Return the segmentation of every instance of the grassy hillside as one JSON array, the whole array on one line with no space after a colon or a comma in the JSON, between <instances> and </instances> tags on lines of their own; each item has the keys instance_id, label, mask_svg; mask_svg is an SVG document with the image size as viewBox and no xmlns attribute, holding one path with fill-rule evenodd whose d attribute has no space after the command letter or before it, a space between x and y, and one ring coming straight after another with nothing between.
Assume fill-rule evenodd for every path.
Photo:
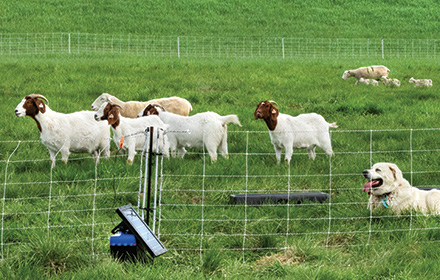
<instances>
[{"instance_id":1,"label":"grassy hillside","mask_svg":"<svg viewBox=\"0 0 440 280\"><path fill-rule=\"evenodd\" d=\"M308 2L287 0L263 1L242 0L238 1L204 0L167 1L156 0L150 1L86 0L72 1L19 1L13 0L0 3L0 16L2 20L0 32L30 33L53 32L71 32L117 34L131 34L217 36L262 36L320 38L440 38L440 32L438 28L440 4L434 0L414 1L401 0L391 2L362 0L358 1L321 0Z\"/></svg>"}]
</instances>

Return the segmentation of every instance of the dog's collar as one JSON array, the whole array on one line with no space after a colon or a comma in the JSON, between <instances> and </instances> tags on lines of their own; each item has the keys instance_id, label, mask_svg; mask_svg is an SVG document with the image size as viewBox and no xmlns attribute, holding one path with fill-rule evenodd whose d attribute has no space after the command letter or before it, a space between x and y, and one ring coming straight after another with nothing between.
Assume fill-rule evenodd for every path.
<instances>
[{"instance_id":1,"label":"dog's collar","mask_svg":"<svg viewBox=\"0 0 440 280\"><path fill-rule=\"evenodd\" d=\"M386 195L385 198L382 199L382 204L383 204L385 208L389 208L388 203L387 205L388 195Z\"/></svg>"}]
</instances>

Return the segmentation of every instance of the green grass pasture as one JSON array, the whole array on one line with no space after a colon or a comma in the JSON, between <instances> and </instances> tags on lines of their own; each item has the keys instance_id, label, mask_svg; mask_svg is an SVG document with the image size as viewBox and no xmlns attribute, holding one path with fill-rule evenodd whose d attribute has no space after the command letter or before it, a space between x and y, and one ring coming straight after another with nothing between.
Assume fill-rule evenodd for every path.
<instances>
[{"instance_id":1,"label":"green grass pasture","mask_svg":"<svg viewBox=\"0 0 440 280\"><path fill-rule=\"evenodd\" d=\"M396 162L412 185L435 188L440 181L437 164L439 160L439 114L436 81L440 80L437 62L427 60L342 61L330 60L264 60L150 59L134 56L92 56L84 57L61 55L32 57L5 57L0 64L3 120L1 125L0 174L4 174L4 183L0 193L2 199L2 275L9 278L28 274L87 278L108 275L113 278L123 275L159 278L204 277L280 278L363 279L396 277L409 278L429 278L438 273L434 260L438 258L438 218L406 213L399 217L385 209L371 214L365 206L369 196L362 192L362 170L379 161ZM137 205L140 180L140 156L131 167L112 143L112 157L96 166L88 155L71 155L67 166L59 162L52 171L47 150L39 141L39 132L33 120L14 116L14 108L26 94L39 93L47 97L53 110L66 113L89 109L92 101L103 92L109 92L124 100L145 100L176 95L187 99L194 105L192 114L212 110L222 115L237 114L243 126L230 125L228 136L230 158L212 163L202 149L190 149L184 159L164 160L160 221L156 222L161 240L170 252L147 265L114 262L108 253L110 230L120 221L114 209L129 203ZM331 159L319 150L315 161L310 161L303 150L295 150L290 166L284 163L277 165L265 123L252 115L261 100L277 100L281 112L293 115L315 111L340 126L331 133L334 155ZM331 197L330 203L305 202L301 204L265 204L259 207L230 204L230 193L306 192L310 191L327 192ZM366 64L385 64L392 70L390 76L403 82L401 87L354 85L355 79L341 80L342 71ZM407 82L411 76L431 78L435 83L433 88L416 88Z\"/></svg>"},{"instance_id":2,"label":"green grass pasture","mask_svg":"<svg viewBox=\"0 0 440 280\"><path fill-rule=\"evenodd\" d=\"M437 12L440 8L438 2L433 0L413 1L401 0L392 2L360 0L356 1L322 0L310 2L285 0L265 1L242 0L238 1L205 0L187 0L178 2L166 0L120 2L115 0L40 1L18 1L12 0L0 4L0 14L2 18L0 33L34 33L73 32L107 34L136 34L186 36L237 36L317 38L427 38L431 39L440 37L438 27L439 16Z\"/></svg>"}]
</instances>

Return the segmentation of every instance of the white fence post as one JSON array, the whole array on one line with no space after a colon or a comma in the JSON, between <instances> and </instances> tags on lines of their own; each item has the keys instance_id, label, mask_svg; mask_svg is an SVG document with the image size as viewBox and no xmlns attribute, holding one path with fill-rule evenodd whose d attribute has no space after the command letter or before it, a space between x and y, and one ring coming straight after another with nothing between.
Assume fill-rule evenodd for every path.
<instances>
[{"instance_id":1,"label":"white fence post","mask_svg":"<svg viewBox=\"0 0 440 280\"><path fill-rule=\"evenodd\" d=\"M283 59L285 59L285 51L284 42L284 38L282 38L282 51Z\"/></svg>"},{"instance_id":2,"label":"white fence post","mask_svg":"<svg viewBox=\"0 0 440 280\"><path fill-rule=\"evenodd\" d=\"M71 54L71 35L69 31L68 36L68 53Z\"/></svg>"},{"instance_id":3,"label":"white fence post","mask_svg":"<svg viewBox=\"0 0 440 280\"><path fill-rule=\"evenodd\" d=\"M382 50L382 59L384 59L384 41L382 38L381 42Z\"/></svg>"},{"instance_id":4,"label":"white fence post","mask_svg":"<svg viewBox=\"0 0 440 280\"><path fill-rule=\"evenodd\" d=\"M178 58L180 58L180 38L178 35L177 40L177 44Z\"/></svg>"}]
</instances>

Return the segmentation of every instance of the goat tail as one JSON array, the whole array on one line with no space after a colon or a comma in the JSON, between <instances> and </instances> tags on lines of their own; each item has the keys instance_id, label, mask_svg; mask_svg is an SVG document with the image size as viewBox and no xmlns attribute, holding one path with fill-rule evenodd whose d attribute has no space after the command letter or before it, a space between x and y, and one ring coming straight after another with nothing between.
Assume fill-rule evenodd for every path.
<instances>
[{"instance_id":1,"label":"goat tail","mask_svg":"<svg viewBox=\"0 0 440 280\"><path fill-rule=\"evenodd\" d=\"M337 126L336 122L332 122L334 123L329 123L329 127L334 128L338 128L338 124Z\"/></svg>"},{"instance_id":2,"label":"goat tail","mask_svg":"<svg viewBox=\"0 0 440 280\"><path fill-rule=\"evenodd\" d=\"M241 123L240 123L237 115L227 115L225 116L221 116L220 120L222 124L222 126L227 125L229 123L238 124L236 125L242 126Z\"/></svg>"}]
</instances>

